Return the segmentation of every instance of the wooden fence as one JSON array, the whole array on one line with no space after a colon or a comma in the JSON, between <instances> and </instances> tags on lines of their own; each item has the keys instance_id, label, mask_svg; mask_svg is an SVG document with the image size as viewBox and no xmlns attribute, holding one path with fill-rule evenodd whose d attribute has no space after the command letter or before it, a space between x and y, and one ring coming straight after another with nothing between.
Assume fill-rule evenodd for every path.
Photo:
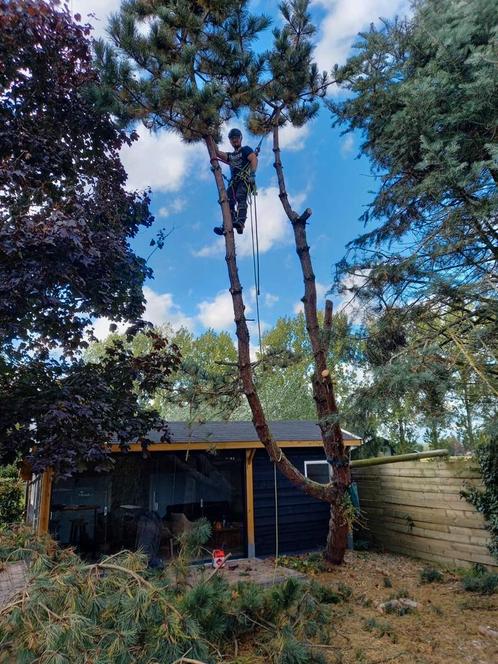
<instances>
[{"instance_id":1,"label":"wooden fence","mask_svg":"<svg viewBox=\"0 0 498 664\"><path fill-rule=\"evenodd\" d=\"M411 461L353 469L353 476L358 484L361 509L369 533L377 545L389 551L401 553L454 567L468 567L475 563L482 563L489 567L498 569L498 562L490 556L487 546L489 535L485 529L483 518L469 502L459 496L466 483L474 485L480 485L479 475L472 460L464 459L443 460Z\"/></svg>"}]
</instances>

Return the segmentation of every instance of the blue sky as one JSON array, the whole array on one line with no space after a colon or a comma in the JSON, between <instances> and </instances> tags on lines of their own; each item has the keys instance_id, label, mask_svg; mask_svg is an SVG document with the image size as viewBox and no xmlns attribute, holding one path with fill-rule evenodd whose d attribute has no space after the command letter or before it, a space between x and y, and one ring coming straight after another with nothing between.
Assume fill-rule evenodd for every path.
<instances>
[{"instance_id":1,"label":"blue sky","mask_svg":"<svg viewBox=\"0 0 498 664\"><path fill-rule=\"evenodd\" d=\"M171 232L163 249L154 253L149 262L155 278L148 282L144 290L147 301L146 318L156 324L168 323L175 327L183 325L198 334L207 329L234 331L233 316L222 240L213 234L212 228L220 223L220 209L204 145L187 146L171 133L152 135L142 126L139 130L140 140L121 154L128 175L130 188L152 188L152 210L156 217L156 225L139 234L134 243L135 250L144 257L151 253L150 241L161 227ZM375 185L367 160L357 158L359 136L340 136L340 129L332 129L330 113L324 108L317 119L301 130L286 128L282 131L281 144L288 191L298 211L310 206L313 211L308 231L320 303L333 278L334 265L344 254L346 244L363 229L359 219ZM260 310L263 329L269 328L280 316L293 314L299 309L303 286L290 226L280 205L273 166L270 138L262 146L257 177L261 276ZM357 33L382 17L406 14L407 0L314 0L311 7L318 27L316 57L320 68L330 70L336 62L343 63ZM243 236L236 236L239 270L250 318L254 317L255 307L250 234L247 229ZM103 34L108 13L118 10L120 0L70 0L70 8L84 17L92 12L97 35ZM255 0L254 7L276 16L278 3ZM96 326L98 336L105 336L109 322L101 319ZM257 141L244 130L244 144L255 146ZM336 310L345 304L336 299ZM252 344L258 343L253 333ZM223 147L229 148L226 138Z\"/></svg>"}]
</instances>

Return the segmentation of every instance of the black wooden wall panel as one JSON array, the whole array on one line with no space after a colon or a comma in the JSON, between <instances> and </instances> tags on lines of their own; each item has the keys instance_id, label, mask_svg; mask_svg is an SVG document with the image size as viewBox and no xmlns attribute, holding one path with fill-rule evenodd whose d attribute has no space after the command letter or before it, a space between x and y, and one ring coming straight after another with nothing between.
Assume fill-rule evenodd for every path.
<instances>
[{"instance_id":1,"label":"black wooden wall panel","mask_svg":"<svg viewBox=\"0 0 498 664\"><path fill-rule=\"evenodd\" d=\"M324 546L328 529L329 505L311 498L295 487L277 470L279 538L279 554L290 553L315 549ZM275 554L275 522L274 478L273 465L264 450L257 450L254 460L254 499L255 521L255 541L256 555ZM324 460L324 453L322 448L296 448L286 451L287 455L300 471L304 473L304 460Z\"/></svg>"}]
</instances>

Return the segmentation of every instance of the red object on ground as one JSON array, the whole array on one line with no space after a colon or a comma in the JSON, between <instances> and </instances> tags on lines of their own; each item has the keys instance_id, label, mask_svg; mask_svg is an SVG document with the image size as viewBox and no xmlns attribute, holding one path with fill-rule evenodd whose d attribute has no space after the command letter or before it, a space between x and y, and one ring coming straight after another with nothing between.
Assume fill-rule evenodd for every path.
<instances>
[{"instance_id":1,"label":"red object on ground","mask_svg":"<svg viewBox=\"0 0 498 664\"><path fill-rule=\"evenodd\" d=\"M225 561L225 553L224 551L220 549L215 549L217 550L213 550L212 554L213 560L213 566L214 568L218 568L223 566Z\"/></svg>"}]
</instances>

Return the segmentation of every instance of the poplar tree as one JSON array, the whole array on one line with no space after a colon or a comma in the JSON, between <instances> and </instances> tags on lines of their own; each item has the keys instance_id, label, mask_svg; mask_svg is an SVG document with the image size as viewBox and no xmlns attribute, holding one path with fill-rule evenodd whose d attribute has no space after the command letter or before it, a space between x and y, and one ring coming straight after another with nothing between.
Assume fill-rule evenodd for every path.
<instances>
[{"instance_id":1,"label":"poplar tree","mask_svg":"<svg viewBox=\"0 0 498 664\"><path fill-rule=\"evenodd\" d=\"M327 76L319 73L312 61L311 39L314 29L309 20L307 0L297 0L280 5L285 25L274 30L274 45L270 53L256 54L254 41L269 24L269 18L250 13L248 0L208 0L201 3L194 0L128 0L111 20L109 28L112 45L102 41L96 44L96 57L108 87L96 91L97 99L124 124L140 120L155 132L164 129L177 132L185 142L204 142L213 171L225 229L226 258L238 341L238 365L242 389L246 396L258 436L278 469L294 484L310 495L331 504L331 520L325 556L333 562L342 563L347 539L349 504L347 492L350 481L348 458L342 441L331 373L326 364L326 353L329 340L332 316L331 303L327 305L322 329L318 323L315 281L310 259L305 226L312 210L299 214L291 209L286 192L279 147L279 129L287 123L300 127L317 113L319 100L329 83ZM289 460L272 436L255 384L249 349L249 334L237 265L232 219L222 175L216 155L216 146L224 123L240 111L250 109L249 128L256 133L272 132L281 199L293 227L305 283L304 307L316 368L313 377L313 391L326 454L334 472L332 481L324 486L309 480Z\"/></svg>"}]
</instances>

